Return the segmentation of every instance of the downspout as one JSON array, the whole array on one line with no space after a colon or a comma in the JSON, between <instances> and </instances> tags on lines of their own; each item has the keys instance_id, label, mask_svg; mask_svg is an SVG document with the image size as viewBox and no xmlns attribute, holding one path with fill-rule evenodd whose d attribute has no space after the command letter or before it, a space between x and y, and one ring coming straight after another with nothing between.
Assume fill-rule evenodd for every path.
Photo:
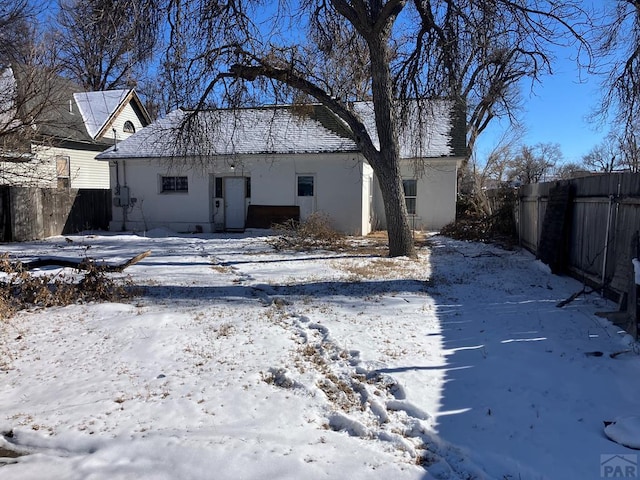
<instances>
[{"instance_id":1,"label":"downspout","mask_svg":"<svg viewBox=\"0 0 640 480\"><path fill-rule=\"evenodd\" d=\"M125 231L126 229L127 213L128 201L126 205L121 205L123 222L122 221L121 231ZM116 159L116 191L119 196L121 192L119 178L119 169L118 167L119 163ZM118 151L117 132L116 128L113 128L112 130L114 137L114 151ZM123 159L123 186L127 187L126 186L126 177L125 162Z\"/></svg>"},{"instance_id":2,"label":"downspout","mask_svg":"<svg viewBox=\"0 0 640 480\"><path fill-rule=\"evenodd\" d=\"M542 197L538 191L536 201L536 230L535 247L537 252L540 244L541 226L540 227L541 218L540 220L541 214L541 209Z\"/></svg>"},{"instance_id":3,"label":"downspout","mask_svg":"<svg viewBox=\"0 0 640 480\"><path fill-rule=\"evenodd\" d=\"M122 206L123 216L122 231L126 231L127 216L127 212L129 201L128 202L128 197L127 195L127 200L125 205ZM125 187L127 186L126 173L126 164L124 160L122 162L123 186Z\"/></svg>"}]
</instances>

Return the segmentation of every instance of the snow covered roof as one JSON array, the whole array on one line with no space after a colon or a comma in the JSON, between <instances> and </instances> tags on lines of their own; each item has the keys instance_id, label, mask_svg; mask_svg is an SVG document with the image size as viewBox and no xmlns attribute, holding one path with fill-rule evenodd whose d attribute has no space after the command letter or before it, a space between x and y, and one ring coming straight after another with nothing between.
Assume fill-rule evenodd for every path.
<instances>
[{"instance_id":1,"label":"snow covered roof","mask_svg":"<svg viewBox=\"0 0 640 480\"><path fill-rule=\"evenodd\" d=\"M74 93L73 97L83 118L88 134L94 139L101 135L105 129L124 103L134 96L134 91L130 89L113 90Z\"/></svg>"},{"instance_id":2,"label":"snow covered roof","mask_svg":"<svg viewBox=\"0 0 640 480\"><path fill-rule=\"evenodd\" d=\"M101 138L105 131L127 103L130 103L145 124L149 122L149 116L134 90L128 89L92 92L84 92L80 86L67 79L41 69L24 65L16 65L3 69L0 75L0 128L5 127L8 121L30 123L36 127L41 136L62 141L92 144L103 150L113 142L107 143ZM16 98L22 98L22 101L16 104Z\"/></svg>"},{"instance_id":3,"label":"snow covered roof","mask_svg":"<svg viewBox=\"0 0 640 480\"><path fill-rule=\"evenodd\" d=\"M452 140L455 120L452 109L452 103L445 100L431 100L423 102L419 105L415 102L409 105L400 139L400 154L402 158L429 158L449 156L455 155L455 146ZM373 102L356 102L353 109L361 118L375 146L379 149L379 142L375 120Z\"/></svg>"},{"instance_id":4,"label":"snow covered roof","mask_svg":"<svg viewBox=\"0 0 640 480\"><path fill-rule=\"evenodd\" d=\"M346 124L325 107L317 104L297 106L274 106L254 108L209 110L196 113L176 110L119 143L117 148L111 148L99 155L98 159L158 158L173 156L316 153L357 152L359 148ZM442 101L432 108L422 128L423 134L415 141L415 128L407 129L403 137L402 157L437 157L457 155L452 140L454 119L451 113L451 103ZM356 111L362 118L374 141L378 142L371 103L356 104Z\"/></svg>"},{"instance_id":5,"label":"snow covered roof","mask_svg":"<svg viewBox=\"0 0 640 480\"><path fill-rule=\"evenodd\" d=\"M123 89L118 90L74 93L73 97L79 109L85 123L88 134L94 139L130 91Z\"/></svg>"},{"instance_id":6,"label":"snow covered roof","mask_svg":"<svg viewBox=\"0 0 640 480\"><path fill-rule=\"evenodd\" d=\"M14 128L16 122L15 117L15 97L17 90L17 84L13 72L11 68L5 68L0 74L0 132L4 132L13 128Z\"/></svg>"},{"instance_id":7,"label":"snow covered roof","mask_svg":"<svg viewBox=\"0 0 640 480\"><path fill-rule=\"evenodd\" d=\"M99 159L165 157L172 156L262 154L311 153L357 151L357 147L345 126L325 109L316 104L298 109L286 106L229 110L214 110L192 113L181 110L176 110L119 143L117 149L110 149L101 155Z\"/></svg>"}]
</instances>

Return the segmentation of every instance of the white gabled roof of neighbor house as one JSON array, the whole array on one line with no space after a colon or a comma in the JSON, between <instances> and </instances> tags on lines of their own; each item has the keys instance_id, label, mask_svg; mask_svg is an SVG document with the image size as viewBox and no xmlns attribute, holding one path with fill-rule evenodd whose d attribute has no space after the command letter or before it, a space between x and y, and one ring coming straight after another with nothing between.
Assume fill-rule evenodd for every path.
<instances>
[{"instance_id":1,"label":"white gabled roof of neighbor house","mask_svg":"<svg viewBox=\"0 0 640 480\"><path fill-rule=\"evenodd\" d=\"M138 132L97 156L101 160L135 158L148 158L229 155L358 152L359 148L346 124L325 107L315 104L298 106L277 106L250 108L210 110L196 113L176 110ZM413 140L412 129L406 129L407 133L402 138L403 146L401 154L404 158L421 157L440 157L453 155L451 102L441 101L430 111L434 121L423 121L424 133L417 142ZM377 139L372 107L368 103L356 104L357 111L375 143Z\"/></svg>"},{"instance_id":2,"label":"white gabled roof of neighbor house","mask_svg":"<svg viewBox=\"0 0 640 480\"><path fill-rule=\"evenodd\" d=\"M73 93L74 99L79 109L85 124L88 134L95 139L115 114L130 93L130 89L122 89L120 90L115 90Z\"/></svg>"}]
</instances>

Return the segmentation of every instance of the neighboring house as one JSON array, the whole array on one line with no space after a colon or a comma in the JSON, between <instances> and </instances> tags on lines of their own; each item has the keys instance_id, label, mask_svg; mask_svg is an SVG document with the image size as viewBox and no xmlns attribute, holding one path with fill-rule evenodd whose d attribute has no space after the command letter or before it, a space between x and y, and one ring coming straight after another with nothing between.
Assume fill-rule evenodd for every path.
<instances>
[{"instance_id":1,"label":"neighboring house","mask_svg":"<svg viewBox=\"0 0 640 480\"><path fill-rule=\"evenodd\" d=\"M380 191L372 169L360 152L346 124L321 104L204 111L193 113L177 110L99 155L97 159L107 161L111 166L111 185L114 191L114 205L111 229L141 231L161 227L183 232L239 231L252 227L269 227L271 221L297 215L303 220L316 211L329 216L335 228L347 234L365 235L374 229L385 229L385 217ZM455 219L457 168L464 155L464 125L452 110L450 101L431 102L431 121L422 127L423 136L403 135L402 168L406 199L412 225L416 229L437 230ZM361 117L372 133L373 112L370 103L357 104Z\"/></svg>"},{"instance_id":2,"label":"neighboring house","mask_svg":"<svg viewBox=\"0 0 640 480\"><path fill-rule=\"evenodd\" d=\"M54 75L40 74L36 69L13 66L0 73L0 135L0 185L75 188L108 189L110 185L108 164L94 160L95 156L115 143L128 137L150 123L149 116L136 92L130 89L94 92L84 92L69 81Z\"/></svg>"}]
</instances>

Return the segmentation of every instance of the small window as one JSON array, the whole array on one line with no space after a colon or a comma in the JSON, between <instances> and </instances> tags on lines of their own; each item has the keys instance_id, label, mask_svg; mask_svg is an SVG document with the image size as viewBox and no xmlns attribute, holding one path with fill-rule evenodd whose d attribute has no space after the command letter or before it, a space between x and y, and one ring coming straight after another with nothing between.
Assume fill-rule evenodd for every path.
<instances>
[{"instance_id":1,"label":"small window","mask_svg":"<svg viewBox=\"0 0 640 480\"><path fill-rule=\"evenodd\" d=\"M307 196L314 196L314 177L306 175L299 175L297 181L297 186L298 196L304 197Z\"/></svg>"},{"instance_id":2,"label":"small window","mask_svg":"<svg viewBox=\"0 0 640 480\"><path fill-rule=\"evenodd\" d=\"M417 180L413 179L403 180L403 186L406 204L408 214L412 215L416 214L417 185Z\"/></svg>"},{"instance_id":3,"label":"small window","mask_svg":"<svg viewBox=\"0 0 640 480\"><path fill-rule=\"evenodd\" d=\"M224 197L223 190L223 178L221 177L216 177L215 180L215 195L214 193L215 198L222 198Z\"/></svg>"},{"instance_id":4,"label":"small window","mask_svg":"<svg viewBox=\"0 0 640 480\"><path fill-rule=\"evenodd\" d=\"M124 124L123 131L126 133L131 133L131 134L135 133L135 128L134 124L130 121L126 121Z\"/></svg>"},{"instance_id":5,"label":"small window","mask_svg":"<svg viewBox=\"0 0 640 480\"><path fill-rule=\"evenodd\" d=\"M251 198L251 179L250 177L246 177L245 180L245 197L247 198Z\"/></svg>"},{"instance_id":6,"label":"small window","mask_svg":"<svg viewBox=\"0 0 640 480\"><path fill-rule=\"evenodd\" d=\"M188 178L185 176L162 176L161 179L161 193L184 192L188 192Z\"/></svg>"},{"instance_id":7,"label":"small window","mask_svg":"<svg viewBox=\"0 0 640 480\"><path fill-rule=\"evenodd\" d=\"M56 163L57 188L70 188L70 157L68 156L59 155L55 157Z\"/></svg>"},{"instance_id":8,"label":"small window","mask_svg":"<svg viewBox=\"0 0 640 480\"><path fill-rule=\"evenodd\" d=\"M58 155L54 158L56 159L56 164L57 178L61 179L64 178L70 178L70 157L68 156Z\"/></svg>"}]
</instances>

